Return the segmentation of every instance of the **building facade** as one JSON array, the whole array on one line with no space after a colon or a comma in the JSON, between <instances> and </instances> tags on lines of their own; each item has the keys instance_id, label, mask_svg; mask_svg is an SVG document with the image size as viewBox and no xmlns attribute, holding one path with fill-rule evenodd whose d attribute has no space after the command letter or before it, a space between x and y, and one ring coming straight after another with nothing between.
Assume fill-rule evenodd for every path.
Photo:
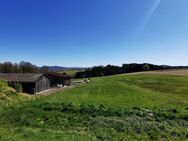
<instances>
[{"instance_id":1,"label":"building facade","mask_svg":"<svg viewBox=\"0 0 188 141\"><path fill-rule=\"evenodd\" d=\"M44 74L30 73L26 74L22 73L0 73L0 78L6 80L10 86L13 86L13 84L17 83L21 84L22 88L24 93L35 94L42 92L54 87L57 87L57 85L65 86L71 85L71 77L67 76L68 75L63 75L54 73Z\"/></svg>"}]
</instances>

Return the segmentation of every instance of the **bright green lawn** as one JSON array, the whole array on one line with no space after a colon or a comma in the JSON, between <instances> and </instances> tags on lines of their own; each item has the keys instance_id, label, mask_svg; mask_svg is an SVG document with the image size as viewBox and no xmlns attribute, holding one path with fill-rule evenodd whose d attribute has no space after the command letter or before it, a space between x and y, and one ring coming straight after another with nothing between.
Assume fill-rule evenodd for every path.
<instances>
[{"instance_id":1,"label":"bright green lawn","mask_svg":"<svg viewBox=\"0 0 188 141\"><path fill-rule=\"evenodd\" d=\"M139 75L125 75L115 76L103 78L93 78L91 83L69 90L62 94L62 93L44 98L45 101L58 103L65 102L69 102L77 104L91 104L98 105L103 104L107 106L116 108L117 107L127 108L138 107L147 107L151 108L160 107L183 107L188 105L188 77L182 76L155 75L148 74L143 74Z\"/></svg>"},{"instance_id":2,"label":"bright green lawn","mask_svg":"<svg viewBox=\"0 0 188 141\"><path fill-rule=\"evenodd\" d=\"M21 103L8 108L1 112L0 117L0 140L12 140L16 141L25 140L44 140L46 141L51 140L55 141L64 140L188 140L188 76L161 75L147 74L136 74L134 75L122 75L100 78L92 78L91 83L80 86L55 95L37 97L37 99Z\"/></svg>"}]
</instances>

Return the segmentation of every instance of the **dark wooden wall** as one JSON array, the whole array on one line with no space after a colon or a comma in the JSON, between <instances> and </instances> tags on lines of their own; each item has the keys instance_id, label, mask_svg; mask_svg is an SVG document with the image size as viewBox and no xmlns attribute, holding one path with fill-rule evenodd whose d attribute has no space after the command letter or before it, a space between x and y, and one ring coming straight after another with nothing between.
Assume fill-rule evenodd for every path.
<instances>
[{"instance_id":1,"label":"dark wooden wall","mask_svg":"<svg viewBox=\"0 0 188 141\"><path fill-rule=\"evenodd\" d=\"M36 81L35 86L35 93L40 93L38 92L44 91L50 89L50 81L47 77L43 75L41 78Z\"/></svg>"},{"instance_id":2,"label":"dark wooden wall","mask_svg":"<svg viewBox=\"0 0 188 141\"><path fill-rule=\"evenodd\" d=\"M22 84L23 92L25 93L34 94L35 92L35 83L34 82L30 83L24 82L26 83L20 83Z\"/></svg>"}]
</instances>

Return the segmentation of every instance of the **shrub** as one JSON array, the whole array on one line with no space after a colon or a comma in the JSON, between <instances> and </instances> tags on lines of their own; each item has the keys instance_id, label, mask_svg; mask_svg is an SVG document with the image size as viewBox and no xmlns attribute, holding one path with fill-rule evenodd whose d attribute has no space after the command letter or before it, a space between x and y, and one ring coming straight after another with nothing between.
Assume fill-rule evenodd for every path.
<instances>
[{"instance_id":1,"label":"shrub","mask_svg":"<svg viewBox=\"0 0 188 141\"><path fill-rule=\"evenodd\" d=\"M158 140L159 138L159 134L158 133L154 131L151 131L147 134L149 135L151 140Z\"/></svg>"},{"instance_id":2,"label":"shrub","mask_svg":"<svg viewBox=\"0 0 188 141\"><path fill-rule=\"evenodd\" d=\"M9 85L13 88L19 93L23 92L22 84L20 83L12 83Z\"/></svg>"},{"instance_id":3,"label":"shrub","mask_svg":"<svg viewBox=\"0 0 188 141\"><path fill-rule=\"evenodd\" d=\"M17 94L15 89L12 88L7 85L9 84L5 81L0 79L0 99L3 99L1 100L5 99L4 100L6 99L11 96L13 96Z\"/></svg>"},{"instance_id":4,"label":"shrub","mask_svg":"<svg viewBox=\"0 0 188 141\"><path fill-rule=\"evenodd\" d=\"M8 91L8 85L5 81L0 79L0 93L5 93L5 95Z\"/></svg>"}]
</instances>

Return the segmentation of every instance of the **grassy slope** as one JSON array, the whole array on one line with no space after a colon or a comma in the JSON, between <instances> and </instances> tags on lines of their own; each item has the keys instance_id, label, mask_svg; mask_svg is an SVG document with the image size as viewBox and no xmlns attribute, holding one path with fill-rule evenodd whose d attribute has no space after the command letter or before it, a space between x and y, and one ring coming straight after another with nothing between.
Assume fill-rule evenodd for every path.
<instances>
[{"instance_id":1,"label":"grassy slope","mask_svg":"<svg viewBox=\"0 0 188 141\"><path fill-rule=\"evenodd\" d=\"M78 72L85 71L83 70L66 70L68 71L63 71L58 73L66 73L68 75L73 76Z\"/></svg>"},{"instance_id":2,"label":"grassy slope","mask_svg":"<svg viewBox=\"0 0 188 141\"><path fill-rule=\"evenodd\" d=\"M91 83L67 91L63 94L59 94L50 96L48 98L44 98L45 101L58 103L65 102L69 102L77 104L91 104L98 105L103 104L107 106L116 108L118 107L127 108L131 108L136 106L141 107L148 107L152 108L157 107L184 107L188 102L188 94L187 96L188 88L188 77L173 76L165 75L152 75L142 74L140 75L129 75L131 76L125 75L115 76L103 78L94 78Z\"/></svg>"},{"instance_id":3,"label":"grassy slope","mask_svg":"<svg viewBox=\"0 0 188 141\"><path fill-rule=\"evenodd\" d=\"M45 97L39 97L38 99L28 102L24 102L22 106L15 106L4 111L0 116L0 139L3 140L55 140L129 140L133 139L148 140L171 139L180 140L186 140L188 136L188 76L155 75L153 74L139 74L137 75L123 75L100 78L93 78L91 83L68 90L62 93Z\"/></svg>"},{"instance_id":4,"label":"grassy slope","mask_svg":"<svg viewBox=\"0 0 188 141\"><path fill-rule=\"evenodd\" d=\"M16 91L17 90L13 90L15 89L9 87L7 83L3 80L0 79L0 110L2 110L6 107L8 107L8 106L13 104L19 102L21 98L22 100L25 98L22 98L19 96L18 95Z\"/></svg>"}]
</instances>

